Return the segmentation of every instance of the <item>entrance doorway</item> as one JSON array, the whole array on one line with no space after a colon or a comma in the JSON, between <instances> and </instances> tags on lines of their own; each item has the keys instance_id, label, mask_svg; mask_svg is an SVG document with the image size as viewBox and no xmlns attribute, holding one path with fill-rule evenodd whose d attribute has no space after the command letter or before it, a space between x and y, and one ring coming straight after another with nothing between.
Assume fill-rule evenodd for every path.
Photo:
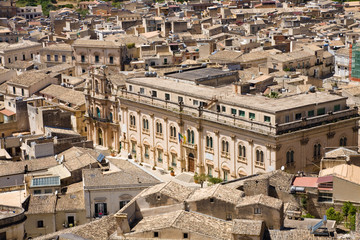
<instances>
[{"instance_id":1,"label":"entrance doorway","mask_svg":"<svg viewBox=\"0 0 360 240\"><path fill-rule=\"evenodd\" d=\"M195 164L194 155L191 153L189 153L188 158L188 171L190 172L194 172L195 170Z\"/></svg>"},{"instance_id":2,"label":"entrance doorway","mask_svg":"<svg viewBox=\"0 0 360 240\"><path fill-rule=\"evenodd\" d=\"M75 226L75 220L74 216L69 216L67 217L68 221L68 225L71 226Z\"/></svg>"},{"instance_id":3,"label":"entrance doorway","mask_svg":"<svg viewBox=\"0 0 360 240\"><path fill-rule=\"evenodd\" d=\"M99 127L98 132L98 145L103 145L103 140L102 131Z\"/></svg>"}]
</instances>

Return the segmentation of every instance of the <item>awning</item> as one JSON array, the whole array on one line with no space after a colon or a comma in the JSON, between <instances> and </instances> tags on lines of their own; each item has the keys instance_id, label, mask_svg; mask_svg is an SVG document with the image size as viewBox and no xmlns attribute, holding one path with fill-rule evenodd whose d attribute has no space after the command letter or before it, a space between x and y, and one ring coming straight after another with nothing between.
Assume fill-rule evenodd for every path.
<instances>
[{"instance_id":1,"label":"awning","mask_svg":"<svg viewBox=\"0 0 360 240\"><path fill-rule=\"evenodd\" d=\"M307 187L316 188L317 186L317 182L318 178L316 177L296 177L292 185L294 186L303 187Z\"/></svg>"},{"instance_id":2,"label":"awning","mask_svg":"<svg viewBox=\"0 0 360 240\"><path fill-rule=\"evenodd\" d=\"M4 109L0 111L0 113L4 115L9 117L10 116L17 114L7 109Z\"/></svg>"},{"instance_id":3,"label":"awning","mask_svg":"<svg viewBox=\"0 0 360 240\"><path fill-rule=\"evenodd\" d=\"M324 177L319 177L317 181L318 184L321 183L333 182L333 176L322 176Z\"/></svg>"}]
</instances>

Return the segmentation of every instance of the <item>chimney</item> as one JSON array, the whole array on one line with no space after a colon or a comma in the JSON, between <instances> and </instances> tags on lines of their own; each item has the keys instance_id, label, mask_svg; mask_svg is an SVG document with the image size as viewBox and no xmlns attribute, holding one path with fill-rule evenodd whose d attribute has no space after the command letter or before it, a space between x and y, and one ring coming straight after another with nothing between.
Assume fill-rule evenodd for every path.
<instances>
[{"instance_id":1,"label":"chimney","mask_svg":"<svg viewBox=\"0 0 360 240\"><path fill-rule=\"evenodd\" d=\"M115 216L116 221L117 225L117 236L123 236L123 234L131 232L130 231L130 227L128 222L127 213L116 213Z\"/></svg>"}]
</instances>

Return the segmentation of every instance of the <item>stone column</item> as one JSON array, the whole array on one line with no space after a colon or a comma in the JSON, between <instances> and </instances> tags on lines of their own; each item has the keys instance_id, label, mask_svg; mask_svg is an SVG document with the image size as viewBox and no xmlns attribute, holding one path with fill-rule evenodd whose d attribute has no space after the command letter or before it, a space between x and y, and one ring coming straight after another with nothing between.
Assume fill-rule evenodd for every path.
<instances>
[{"instance_id":1,"label":"stone column","mask_svg":"<svg viewBox=\"0 0 360 240\"><path fill-rule=\"evenodd\" d=\"M217 177L220 178L221 178L220 169L220 161L221 149L220 138L219 136L220 134L218 130L214 131L216 137L215 138L214 144L216 141L217 147L217 163L214 163L215 168L214 169L215 172L217 172Z\"/></svg>"},{"instance_id":2,"label":"stone column","mask_svg":"<svg viewBox=\"0 0 360 240\"><path fill-rule=\"evenodd\" d=\"M197 171L199 174L204 173L204 160L203 156L202 137L203 133L202 135L203 126L202 128L201 123L200 121L199 123L196 129L197 129L198 136L197 143L198 141L197 148L194 150L197 150Z\"/></svg>"},{"instance_id":3,"label":"stone column","mask_svg":"<svg viewBox=\"0 0 360 240\"><path fill-rule=\"evenodd\" d=\"M233 160L232 158L233 164L233 171L231 172L231 176L234 180L235 179L237 174L236 173L236 164L237 160L236 149L237 148L236 145L236 137L235 135L231 135L232 142L233 148ZM230 154L230 158L231 160L231 156Z\"/></svg>"},{"instance_id":4,"label":"stone column","mask_svg":"<svg viewBox=\"0 0 360 240\"><path fill-rule=\"evenodd\" d=\"M251 170L250 175L254 174L254 150L253 146L254 148L253 140L251 139L249 139L247 140L249 145L250 145L250 168Z\"/></svg>"}]
</instances>

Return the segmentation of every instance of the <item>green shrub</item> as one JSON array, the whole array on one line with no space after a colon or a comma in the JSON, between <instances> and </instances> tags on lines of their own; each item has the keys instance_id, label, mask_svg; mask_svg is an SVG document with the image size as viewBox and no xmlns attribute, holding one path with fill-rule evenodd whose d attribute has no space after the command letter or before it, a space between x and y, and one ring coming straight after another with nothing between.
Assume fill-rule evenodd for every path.
<instances>
[{"instance_id":1,"label":"green shrub","mask_svg":"<svg viewBox=\"0 0 360 240\"><path fill-rule=\"evenodd\" d=\"M309 213L306 214L301 216L303 218L315 218L315 216L314 216Z\"/></svg>"}]
</instances>

